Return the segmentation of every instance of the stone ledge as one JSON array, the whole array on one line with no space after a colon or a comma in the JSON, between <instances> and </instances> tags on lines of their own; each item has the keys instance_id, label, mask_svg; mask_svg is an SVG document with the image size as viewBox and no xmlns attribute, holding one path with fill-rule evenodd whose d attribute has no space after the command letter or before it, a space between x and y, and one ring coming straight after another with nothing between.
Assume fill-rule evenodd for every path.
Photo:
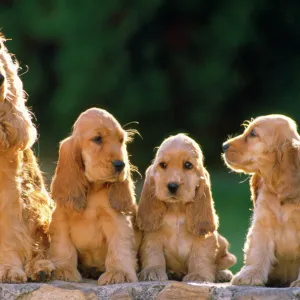
<instances>
[{"instance_id":1,"label":"stone ledge","mask_svg":"<svg viewBox=\"0 0 300 300\"><path fill-rule=\"evenodd\" d=\"M260 299L271 300L291 300L300 299L300 288L268 288L262 287L230 286L227 284L215 284L205 283L201 284L176 282L172 281L164 282L142 282L130 284L118 284L106 286L98 286L96 281L90 280L86 280L82 283L74 283L59 281L54 281L47 283L6 284L0 284L0 299L19 300L38 300L42 299L49 300L71 299L76 300L95 300L99 299L104 300L169 300L183 299L188 300L202 300L209 299L213 300L217 299L226 300L256 300Z\"/></svg>"}]
</instances>

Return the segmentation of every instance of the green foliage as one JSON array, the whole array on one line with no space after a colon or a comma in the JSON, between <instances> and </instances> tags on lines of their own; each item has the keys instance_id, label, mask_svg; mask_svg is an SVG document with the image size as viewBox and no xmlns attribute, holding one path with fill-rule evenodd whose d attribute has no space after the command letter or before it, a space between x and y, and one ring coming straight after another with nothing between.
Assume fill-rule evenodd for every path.
<instances>
[{"instance_id":1,"label":"green foliage","mask_svg":"<svg viewBox=\"0 0 300 300\"><path fill-rule=\"evenodd\" d=\"M88 0L84 1L53 0L45 1L32 0L22 1L6 0L0 6L0 16L2 29L6 36L13 39L8 45L21 61L23 67L28 64L29 70L23 79L39 124L42 153L51 157L58 141L68 134L74 121L81 111L91 106L98 106L108 109L124 124L134 121L140 122L138 128L144 138L144 142L132 147L135 162L144 170L152 156L152 149L171 133L183 130L190 133L202 144L209 163L220 167L219 148L227 133L237 132L243 119L262 113L283 112L298 118L295 106L299 97L298 84L299 74L299 36L300 22L297 17L298 2L290 0L284 3L254 0L223 2L203 0L171 1L155 0L143 2L135 0L128 1L114 0L106 2Z\"/></svg>"}]
</instances>

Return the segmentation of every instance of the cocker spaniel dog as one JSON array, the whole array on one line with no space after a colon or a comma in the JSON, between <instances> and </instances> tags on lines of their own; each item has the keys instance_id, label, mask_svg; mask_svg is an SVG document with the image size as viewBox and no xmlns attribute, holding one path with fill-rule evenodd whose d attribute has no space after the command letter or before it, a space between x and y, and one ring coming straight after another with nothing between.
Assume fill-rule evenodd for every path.
<instances>
[{"instance_id":1,"label":"cocker spaniel dog","mask_svg":"<svg viewBox=\"0 0 300 300\"><path fill-rule=\"evenodd\" d=\"M232 284L237 285L283 285L300 286L299 270L300 266L300 158L300 138L297 132L296 123L291 119L282 115L268 115L256 118L249 123L243 134L229 140L223 144L224 158L228 167L237 172L243 172L252 176L250 181L252 198L254 205L252 223L248 233L245 245L245 265L238 274L233 277Z\"/></svg>"},{"instance_id":2,"label":"cocker spaniel dog","mask_svg":"<svg viewBox=\"0 0 300 300\"><path fill-rule=\"evenodd\" d=\"M30 114L25 104L26 99L22 83L18 75L18 62L12 58L4 44L5 38L0 35L0 162L0 278L0 282L9 282L18 283L25 282L29 278L33 280L42 280L50 277L53 266L45 259L49 243L48 228L50 223L52 203L45 189L44 182L34 154L30 148L36 139L36 130L31 120Z\"/></svg>"},{"instance_id":3,"label":"cocker spaniel dog","mask_svg":"<svg viewBox=\"0 0 300 300\"><path fill-rule=\"evenodd\" d=\"M56 208L53 214L50 230L51 241L50 260L55 264L54 279L70 281L81 281L81 275L78 270L78 262L83 271L93 267L102 274L97 282L101 285L137 281L136 270L136 254L138 246L138 233L135 237L134 225L136 209L134 186L131 176L130 165L125 143L130 140L130 134L124 130L113 116L106 111L96 108L91 108L81 114L75 123L71 136L62 141L60 146L58 163L51 187L53 198L56 202Z\"/></svg>"},{"instance_id":4,"label":"cocker spaniel dog","mask_svg":"<svg viewBox=\"0 0 300 300\"><path fill-rule=\"evenodd\" d=\"M183 277L183 281L208 281L212 282L219 281L230 281L232 274L227 268L232 266L236 260L235 256L228 252L228 241L217 232L218 222L211 193L209 174L203 165L203 156L199 146L195 141L182 133L165 140L159 148L153 163L146 171L146 177L138 209L137 225L144 232L140 252L142 270L139 276L140 280L168 280L168 273L173 278L179 279Z\"/></svg>"}]
</instances>

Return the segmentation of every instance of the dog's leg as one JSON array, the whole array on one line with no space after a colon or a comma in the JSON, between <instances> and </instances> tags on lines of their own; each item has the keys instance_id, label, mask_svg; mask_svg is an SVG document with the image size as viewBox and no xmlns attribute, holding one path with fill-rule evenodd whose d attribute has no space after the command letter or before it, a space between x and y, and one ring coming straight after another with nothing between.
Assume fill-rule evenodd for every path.
<instances>
[{"instance_id":1,"label":"dog's leg","mask_svg":"<svg viewBox=\"0 0 300 300\"><path fill-rule=\"evenodd\" d=\"M49 235L44 232L43 228L39 228L35 230L35 236L34 244L36 245L36 249L33 252L33 258L29 260L29 261L25 266L25 271L28 277L32 281L46 281L51 280L54 273L54 269L55 269L54 265L50 260L46 259L49 251Z\"/></svg>"},{"instance_id":2,"label":"dog's leg","mask_svg":"<svg viewBox=\"0 0 300 300\"><path fill-rule=\"evenodd\" d=\"M251 227L247 236L247 240L245 246L245 265L233 278L231 282L232 285L263 285L267 282L269 273L272 265L272 262L276 260L275 256L274 251L275 246L270 234L265 226L261 226L260 222L254 222L253 226Z\"/></svg>"},{"instance_id":3,"label":"dog's leg","mask_svg":"<svg viewBox=\"0 0 300 300\"><path fill-rule=\"evenodd\" d=\"M188 260L188 273L183 279L183 281L200 282L206 281L211 282L215 282L216 270L216 266L215 262L216 258L217 244L216 235L212 235L206 238L204 237L195 237Z\"/></svg>"},{"instance_id":4,"label":"dog's leg","mask_svg":"<svg viewBox=\"0 0 300 300\"><path fill-rule=\"evenodd\" d=\"M31 245L31 239L23 222L22 210L20 196L19 192L10 176L14 176L10 174L9 176L5 177L1 176L1 186L6 187L0 191L0 270L0 282L22 283L27 281L27 276L23 269L24 263L30 257L32 252Z\"/></svg>"},{"instance_id":5,"label":"dog's leg","mask_svg":"<svg viewBox=\"0 0 300 300\"><path fill-rule=\"evenodd\" d=\"M166 263L163 251L163 244L156 233L151 232L144 235L142 242L142 245L140 251L142 267L142 270L139 275L139 279L142 281L164 281L169 279L166 272Z\"/></svg>"},{"instance_id":6,"label":"dog's leg","mask_svg":"<svg viewBox=\"0 0 300 300\"><path fill-rule=\"evenodd\" d=\"M18 227L18 221L16 220L11 228L9 227L7 222L5 228L0 229L1 234L0 253L0 282L15 283L22 283L27 281L27 276L23 269L23 264L27 256L31 255L30 254L30 249L29 244L26 240L26 235L21 234L24 232L16 232L17 229L23 229L20 223ZM22 245L22 235L25 238Z\"/></svg>"},{"instance_id":7,"label":"dog's leg","mask_svg":"<svg viewBox=\"0 0 300 300\"><path fill-rule=\"evenodd\" d=\"M112 225L111 222L104 223L103 230L108 242L108 249L105 264L106 271L99 277L98 281L99 285L103 285L110 284L128 282L134 282L138 281L136 274L137 259L136 258L135 241L134 232L129 220L124 216L118 216L119 220Z\"/></svg>"},{"instance_id":8,"label":"dog's leg","mask_svg":"<svg viewBox=\"0 0 300 300\"><path fill-rule=\"evenodd\" d=\"M23 264L20 255L17 251L4 251L0 248L1 255L0 264L0 282L5 283L23 283L27 281L27 278L26 274L23 269Z\"/></svg>"},{"instance_id":9,"label":"dog's leg","mask_svg":"<svg viewBox=\"0 0 300 300\"><path fill-rule=\"evenodd\" d=\"M53 279L67 281L72 281L77 282L82 279L80 274L78 270L77 271L78 257L77 251L70 238L70 232L69 225L66 219L65 214L62 208L57 208L54 212L52 217L52 221L50 227L50 235L51 239L49 260L50 259L54 265L55 269L54 270Z\"/></svg>"}]
</instances>

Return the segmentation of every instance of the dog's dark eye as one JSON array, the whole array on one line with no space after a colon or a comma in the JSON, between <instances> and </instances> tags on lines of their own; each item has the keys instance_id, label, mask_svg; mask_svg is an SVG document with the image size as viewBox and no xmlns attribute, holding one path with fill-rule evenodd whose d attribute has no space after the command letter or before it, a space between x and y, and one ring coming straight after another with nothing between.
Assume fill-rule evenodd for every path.
<instances>
[{"instance_id":1,"label":"dog's dark eye","mask_svg":"<svg viewBox=\"0 0 300 300\"><path fill-rule=\"evenodd\" d=\"M102 142L102 137L101 136L97 136L93 138L92 141L97 144L101 144Z\"/></svg>"},{"instance_id":2,"label":"dog's dark eye","mask_svg":"<svg viewBox=\"0 0 300 300\"><path fill-rule=\"evenodd\" d=\"M163 162L159 163L159 164L162 169L166 169L167 168L167 164L164 162Z\"/></svg>"},{"instance_id":3,"label":"dog's dark eye","mask_svg":"<svg viewBox=\"0 0 300 300\"><path fill-rule=\"evenodd\" d=\"M193 165L189 162L185 162L184 164L184 168L187 169L192 169L193 167Z\"/></svg>"},{"instance_id":4,"label":"dog's dark eye","mask_svg":"<svg viewBox=\"0 0 300 300\"><path fill-rule=\"evenodd\" d=\"M124 142L124 138L121 138L120 141L120 143L123 143Z\"/></svg>"},{"instance_id":5,"label":"dog's dark eye","mask_svg":"<svg viewBox=\"0 0 300 300\"><path fill-rule=\"evenodd\" d=\"M249 132L249 137L257 137L257 136L254 130L251 130L250 134Z\"/></svg>"}]
</instances>

